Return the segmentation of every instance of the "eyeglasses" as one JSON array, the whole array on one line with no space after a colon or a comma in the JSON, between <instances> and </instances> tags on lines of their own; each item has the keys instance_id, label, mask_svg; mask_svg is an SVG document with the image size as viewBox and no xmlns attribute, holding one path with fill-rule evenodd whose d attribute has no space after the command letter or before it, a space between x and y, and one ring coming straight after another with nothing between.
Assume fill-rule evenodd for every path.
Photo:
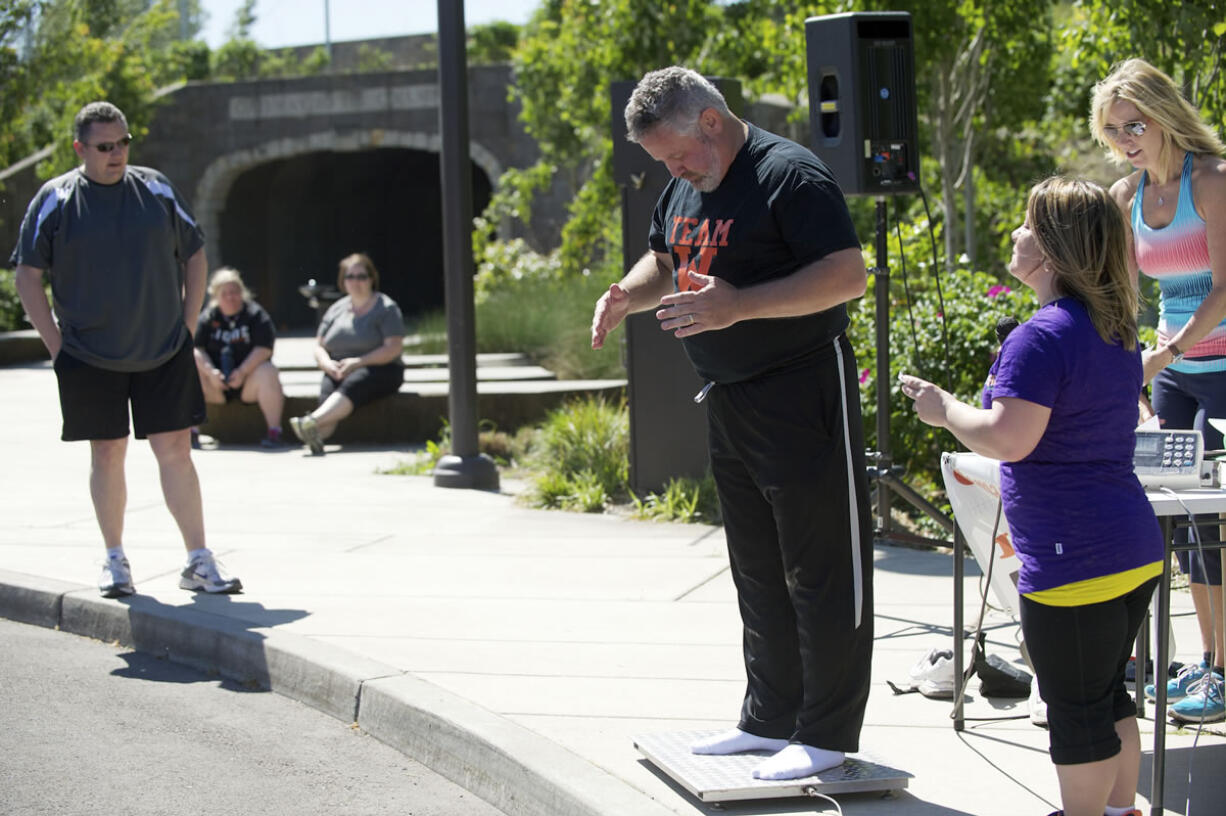
<instances>
[{"instance_id":1,"label":"eyeglasses","mask_svg":"<svg viewBox=\"0 0 1226 816\"><path fill-rule=\"evenodd\" d=\"M1124 134L1134 137L1139 137L1146 132L1147 126L1147 122L1137 121L1125 123L1119 126L1104 126L1103 131L1107 137L1114 141L1119 141Z\"/></svg>"},{"instance_id":2,"label":"eyeglasses","mask_svg":"<svg viewBox=\"0 0 1226 816\"><path fill-rule=\"evenodd\" d=\"M364 273L347 273L343 276L345 280L355 280L364 281L370 279L370 274Z\"/></svg>"},{"instance_id":3,"label":"eyeglasses","mask_svg":"<svg viewBox=\"0 0 1226 816\"><path fill-rule=\"evenodd\" d=\"M127 148L133 140L131 133L115 142L103 142L92 145L99 153L109 153L118 148Z\"/></svg>"}]
</instances>

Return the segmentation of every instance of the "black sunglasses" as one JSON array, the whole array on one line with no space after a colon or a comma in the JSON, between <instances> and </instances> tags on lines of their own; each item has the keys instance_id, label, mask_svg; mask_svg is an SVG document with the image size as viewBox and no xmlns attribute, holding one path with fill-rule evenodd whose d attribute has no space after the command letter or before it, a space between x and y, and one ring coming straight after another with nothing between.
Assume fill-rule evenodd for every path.
<instances>
[{"instance_id":1,"label":"black sunglasses","mask_svg":"<svg viewBox=\"0 0 1226 816\"><path fill-rule=\"evenodd\" d=\"M118 147L127 148L133 140L132 136L129 134L115 142L103 142L91 145L101 153L109 153Z\"/></svg>"}]
</instances>

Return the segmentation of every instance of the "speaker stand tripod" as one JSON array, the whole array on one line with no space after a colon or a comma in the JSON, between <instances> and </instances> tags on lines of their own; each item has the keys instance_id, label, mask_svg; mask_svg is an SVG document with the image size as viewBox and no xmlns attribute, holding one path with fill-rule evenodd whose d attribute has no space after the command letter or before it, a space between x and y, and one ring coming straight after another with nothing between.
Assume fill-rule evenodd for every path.
<instances>
[{"instance_id":1,"label":"speaker stand tripod","mask_svg":"<svg viewBox=\"0 0 1226 816\"><path fill-rule=\"evenodd\" d=\"M868 479L874 488L874 540L948 545L948 541L927 538L898 528L891 516L892 495L896 495L935 521L952 537L954 533L954 521L902 480L903 467L893 464L890 452L890 397L892 382L890 367L890 340L888 241L886 198L879 195L876 199L876 266L869 271L874 275L877 394L876 399L876 425L878 449L866 451Z\"/></svg>"}]
</instances>

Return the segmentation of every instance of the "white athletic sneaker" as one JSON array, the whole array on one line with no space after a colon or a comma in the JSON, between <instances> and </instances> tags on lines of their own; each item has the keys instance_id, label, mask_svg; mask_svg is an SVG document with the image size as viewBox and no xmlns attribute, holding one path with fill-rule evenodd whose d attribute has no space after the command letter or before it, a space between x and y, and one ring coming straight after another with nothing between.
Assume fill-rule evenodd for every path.
<instances>
[{"instance_id":1,"label":"white athletic sneaker","mask_svg":"<svg viewBox=\"0 0 1226 816\"><path fill-rule=\"evenodd\" d=\"M194 557L182 571L179 586L184 589L215 594L228 594L242 591L242 584L239 579L228 575L220 563L211 555Z\"/></svg>"},{"instance_id":2,"label":"white athletic sneaker","mask_svg":"<svg viewBox=\"0 0 1226 816\"><path fill-rule=\"evenodd\" d=\"M1040 695L1037 677L1032 680L1028 704L1029 714L1029 718L1032 724L1044 728L1048 728L1047 709L1047 705Z\"/></svg>"},{"instance_id":3,"label":"white athletic sneaker","mask_svg":"<svg viewBox=\"0 0 1226 816\"><path fill-rule=\"evenodd\" d=\"M129 562L126 557L119 559L107 557L104 561L98 583L99 590L103 598L116 598L136 594L132 581Z\"/></svg>"},{"instance_id":4,"label":"white athletic sneaker","mask_svg":"<svg viewBox=\"0 0 1226 816\"><path fill-rule=\"evenodd\" d=\"M953 668L953 650L932 648L914 665L909 672L913 687L926 697L942 699L954 697L955 679Z\"/></svg>"}]
</instances>

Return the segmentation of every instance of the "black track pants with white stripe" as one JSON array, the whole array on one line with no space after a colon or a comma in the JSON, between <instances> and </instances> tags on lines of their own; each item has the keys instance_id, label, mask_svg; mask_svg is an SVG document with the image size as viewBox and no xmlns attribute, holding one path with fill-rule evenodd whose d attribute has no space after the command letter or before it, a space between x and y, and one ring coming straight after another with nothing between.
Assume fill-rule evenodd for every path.
<instances>
[{"instance_id":1,"label":"black track pants with white stripe","mask_svg":"<svg viewBox=\"0 0 1226 816\"><path fill-rule=\"evenodd\" d=\"M809 364L738 383L715 385L707 397L711 462L719 496L742 620L747 686L739 727L750 733L845 752L857 751L869 688L873 637L872 540L859 395L854 356L846 337L839 337Z\"/></svg>"}]
</instances>

